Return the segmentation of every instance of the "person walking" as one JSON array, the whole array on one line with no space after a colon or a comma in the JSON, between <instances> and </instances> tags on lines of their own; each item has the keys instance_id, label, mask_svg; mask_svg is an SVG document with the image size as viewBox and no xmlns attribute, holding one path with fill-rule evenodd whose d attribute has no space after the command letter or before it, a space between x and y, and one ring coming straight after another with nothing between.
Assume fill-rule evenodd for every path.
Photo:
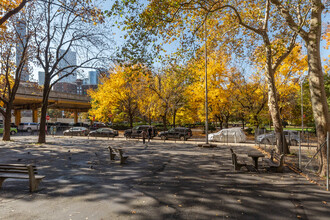
<instances>
[{"instance_id":1,"label":"person walking","mask_svg":"<svg viewBox=\"0 0 330 220\"><path fill-rule=\"evenodd\" d=\"M145 130L144 129L141 133L143 141L143 144L145 144L145 141L147 134Z\"/></svg>"},{"instance_id":2,"label":"person walking","mask_svg":"<svg viewBox=\"0 0 330 220\"><path fill-rule=\"evenodd\" d=\"M151 126L150 125L147 131L148 131L148 142L150 142L150 140L152 137L152 132L153 130Z\"/></svg>"}]
</instances>

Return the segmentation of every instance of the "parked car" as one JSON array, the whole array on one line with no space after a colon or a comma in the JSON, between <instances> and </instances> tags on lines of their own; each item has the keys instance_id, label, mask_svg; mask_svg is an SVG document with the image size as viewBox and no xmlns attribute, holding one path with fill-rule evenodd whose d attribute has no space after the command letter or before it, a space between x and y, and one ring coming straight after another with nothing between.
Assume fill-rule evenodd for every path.
<instances>
[{"instance_id":1,"label":"parked car","mask_svg":"<svg viewBox=\"0 0 330 220\"><path fill-rule=\"evenodd\" d=\"M18 127L18 130L21 131L25 131L30 132L39 130L39 125L40 127L39 123L36 123L31 122L27 123L20 123Z\"/></svg>"},{"instance_id":2,"label":"parked car","mask_svg":"<svg viewBox=\"0 0 330 220\"><path fill-rule=\"evenodd\" d=\"M208 140L211 141L218 142L222 142L241 143L246 142L246 136L242 129L238 128L230 128L228 129L223 129L220 131L216 133L212 133L208 135Z\"/></svg>"},{"instance_id":3,"label":"parked car","mask_svg":"<svg viewBox=\"0 0 330 220\"><path fill-rule=\"evenodd\" d=\"M94 122L90 127L91 130L95 130L100 128L107 127L105 124L106 123L98 122Z\"/></svg>"},{"instance_id":4,"label":"parked car","mask_svg":"<svg viewBox=\"0 0 330 220\"><path fill-rule=\"evenodd\" d=\"M58 131L62 131L68 129L70 127L69 124L69 123L55 122L55 125Z\"/></svg>"},{"instance_id":5,"label":"parked car","mask_svg":"<svg viewBox=\"0 0 330 220\"><path fill-rule=\"evenodd\" d=\"M298 131L287 130L283 130L284 134L289 145L296 146L297 146L300 141L302 141L303 143L304 139L302 137L300 140L299 136ZM256 141L257 143L266 144L276 144L276 137L274 131L272 132L260 135L257 136Z\"/></svg>"},{"instance_id":6,"label":"parked car","mask_svg":"<svg viewBox=\"0 0 330 220\"><path fill-rule=\"evenodd\" d=\"M177 128L173 128L167 131L160 132L158 136L162 139L164 140L173 138L174 139L186 140L192 137L192 132L190 128L182 127L175 127Z\"/></svg>"},{"instance_id":7,"label":"parked car","mask_svg":"<svg viewBox=\"0 0 330 220\"><path fill-rule=\"evenodd\" d=\"M15 123L11 123L11 127L14 128L18 129L18 127Z\"/></svg>"},{"instance_id":8,"label":"parked car","mask_svg":"<svg viewBox=\"0 0 330 220\"><path fill-rule=\"evenodd\" d=\"M89 132L89 130L87 128L83 127L73 127L69 129L64 131L63 134L63 135L68 136L87 136Z\"/></svg>"},{"instance_id":9,"label":"parked car","mask_svg":"<svg viewBox=\"0 0 330 220\"><path fill-rule=\"evenodd\" d=\"M118 131L110 128L99 128L99 129L92 131L90 131L88 135L90 136L97 137L113 137L118 136Z\"/></svg>"},{"instance_id":10,"label":"parked car","mask_svg":"<svg viewBox=\"0 0 330 220\"><path fill-rule=\"evenodd\" d=\"M18 131L17 128L11 126L10 129L10 133L11 135L15 135ZM3 134L4 130L4 125L2 124L0 124L0 134Z\"/></svg>"},{"instance_id":11,"label":"parked car","mask_svg":"<svg viewBox=\"0 0 330 220\"><path fill-rule=\"evenodd\" d=\"M83 123L81 122L77 122L79 123L75 123L74 122L73 127L84 127L89 128L89 124Z\"/></svg>"},{"instance_id":12,"label":"parked car","mask_svg":"<svg viewBox=\"0 0 330 220\"><path fill-rule=\"evenodd\" d=\"M157 131L155 127L154 126L144 125L139 125L141 126L137 126L132 129L129 129L125 130L124 135L127 138L131 138L142 137L142 134L141 134L143 130L148 133L148 130L150 126L152 130L151 134L151 138L157 136Z\"/></svg>"}]
</instances>

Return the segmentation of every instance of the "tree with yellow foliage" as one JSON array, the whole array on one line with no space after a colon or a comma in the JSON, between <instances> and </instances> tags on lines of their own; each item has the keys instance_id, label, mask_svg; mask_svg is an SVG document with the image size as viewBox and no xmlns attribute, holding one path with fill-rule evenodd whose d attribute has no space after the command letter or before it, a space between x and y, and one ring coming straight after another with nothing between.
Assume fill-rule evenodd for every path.
<instances>
[{"instance_id":1,"label":"tree with yellow foliage","mask_svg":"<svg viewBox=\"0 0 330 220\"><path fill-rule=\"evenodd\" d=\"M155 74L153 78L150 82L148 86L150 92L154 93L158 98L157 104L158 106L158 116L162 119L163 123L165 129L167 129L167 122L170 115L172 116L172 120L173 126L176 126L176 116L179 110L184 106L185 100L184 91L185 93L187 75L179 65L169 63L168 66L163 67L159 73Z\"/></svg>"},{"instance_id":2,"label":"tree with yellow foliage","mask_svg":"<svg viewBox=\"0 0 330 220\"><path fill-rule=\"evenodd\" d=\"M267 87L262 78L258 73L246 75L236 69L232 69L232 71L229 77L229 82L231 83L227 86L230 87L232 92L231 95L233 98L234 102L238 103L239 107L237 107L242 114L245 119L252 125L253 125L258 129L261 122L261 112L265 109L267 102Z\"/></svg>"},{"instance_id":3,"label":"tree with yellow foliage","mask_svg":"<svg viewBox=\"0 0 330 220\"><path fill-rule=\"evenodd\" d=\"M208 62L208 72L207 70L208 77L208 95L209 117L217 119L220 123L220 127L222 127L223 122L228 122L230 115L231 111L230 107L231 103L229 99L230 97L230 93L227 89L228 75L230 56L223 52L218 50L213 51L209 51ZM187 95L189 99L190 106L194 106L199 119L204 122L205 118L205 74L204 70L205 62L203 55L204 48L201 48L197 56L189 61L188 70L191 75L192 79L192 83L188 86L187 91Z\"/></svg>"},{"instance_id":4,"label":"tree with yellow foliage","mask_svg":"<svg viewBox=\"0 0 330 220\"><path fill-rule=\"evenodd\" d=\"M202 27L206 23L210 30L209 41L214 42L215 47L224 50L230 50L240 56L244 54L243 47L253 51L254 46L261 46L263 54L265 58L264 67L265 78L268 88L268 105L272 118L277 138L277 146L280 153L288 153L289 149L284 139L274 75L281 63L289 54L294 47L297 34L288 27L283 26L279 21L280 15L272 8L269 0L265 1L240 0L235 2L231 1L175 1L171 0L161 1L154 0L136 7L136 0L128 1L123 2L117 0L113 8L118 13L126 16L127 19L123 22L126 26L125 28L133 32L138 27L144 27L147 35L162 37L165 43L170 43L178 40L183 41L182 45L189 46L184 48L190 51L189 42L200 40L199 44L204 37L204 31ZM304 26L304 18L298 21L298 27ZM154 38L149 36L150 40Z\"/></svg>"},{"instance_id":5,"label":"tree with yellow foliage","mask_svg":"<svg viewBox=\"0 0 330 220\"><path fill-rule=\"evenodd\" d=\"M31 1L33 0L2 0L0 3L0 28L3 28L4 23L11 17L16 14L21 10L23 9L27 2Z\"/></svg>"},{"instance_id":6,"label":"tree with yellow foliage","mask_svg":"<svg viewBox=\"0 0 330 220\"><path fill-rule=\"evenodd\" d=\"M89 91L92 100L91 104L92 108L89 112L90 116L95 116L95 119L99 121L107 122L110 118L112 122L123 121L128 120L131 127L133 127L133 123L139 112L139 106L142 102L140 94L144 91L146 85L150 74L148 70L141 65L124 65L122 66L116 65L107 77L102 78L98 89Z\"/></svg>"}]
</instances>

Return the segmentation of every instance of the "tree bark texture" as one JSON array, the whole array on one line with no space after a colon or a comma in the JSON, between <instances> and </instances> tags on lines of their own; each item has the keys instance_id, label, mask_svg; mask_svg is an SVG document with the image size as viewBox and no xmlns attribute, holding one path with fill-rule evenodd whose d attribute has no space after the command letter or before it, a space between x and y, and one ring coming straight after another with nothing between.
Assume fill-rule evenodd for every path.
<instances>
[{"instance_id":1,"label":"tree bark texture","mask_svg":"<svg viewBox=\"0 0 330 220\"><path fill-rule=\"evenodd\" d=\"M283 129L281 121L280 113L278 103L277 91L275 86L275 82L274 75L271 71L266 74L268 89L268 103L269 109L273 123L275 131L276 141L278 150L282 155L282 153L287 154L289 153L289 149L285 138L283 133Z\"/></svg>"},{"instance_id":2,"label":"tree bark texture","mask_svg":"<svg viewBox=\"0 0 330 220\"><path fill-rule=\"evenodd\" d=\"M38 143L46 143L46 117L48 106L48 98L50 89L50 81L49 77L46 77L44 85L43 95L43 99L41 111L40 123L39 134Z\"/></svg>"},{"instance_id":3,"label":"tree bark texture","mask_svg":"<svg viewBox=\"0 0 330 220\"><path fill-rule=\"evenodd\" d=\"M309 1L311 5L310 11L309 30L307 31L297 25L289 10L283 6L279 0L270 0L277 8L282 17L285 19L289 27L300 35L305 42L307 50L309 70L309 74L308 74L313 114L315 122L318 139L318 149L325 142L327 133L330 132L330 119L328 105L326 100L326 96L324 82L324 76L322 71L322 67L320 55L320 40L321 36L322 14L324 7L321 0L313 0ZM321 176L325 175L327 166L326 159L326 146L321 151L319 158L319 173Z\"/></svg>"},{"instance_id":4,"label":"tree bark texture","mask_svg":"<svg viewBox=\"0 0 330 220\"><path fill-rule=\"evenodd\" d=\"M309 75L309 83L311 98L314 119L316 124L316 128L318 139L318 146L320 147L326 140L327 132L330 132L330 127L329 112L326 95L324 83L324 76L322 71L322 67L320 54L321 20L321 13L313 12L311 20L311 30L306 41L305 40L308 54ZM320 175L325 175L327 166L326 159L326 147L323 147L320 154L319 159L320 168L319 171Z\"/></svg>"},{"instance_id":5,"label":"tree bark texture","mask_svg":"<svg viewBox=\"0 0 330 220\"><path fill-rule=\"evenodd\" d=\"M3 132L4 130L3 137L3 141L10 141L10 132L11 122L11 118L12 102L11 104L6 106L6 111L4 116L3 114L4 118L4 123Z\"/></svg>"}]
</instances>

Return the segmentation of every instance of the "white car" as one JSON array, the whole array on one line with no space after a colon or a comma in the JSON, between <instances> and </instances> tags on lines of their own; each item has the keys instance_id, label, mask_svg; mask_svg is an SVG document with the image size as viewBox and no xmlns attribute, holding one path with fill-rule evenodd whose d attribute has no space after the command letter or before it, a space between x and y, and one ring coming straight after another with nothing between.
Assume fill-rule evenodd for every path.
<instances>
[{"instance_id":1,"label":"white car","mask_svg":"<svg viewBox=\"0 0 330 220\"><path fill-rule=\"evenodd\" d=\"M212 133L208 135L208 139L209 141L218 142L224 142L239 143L246 142L246 136L242 130L243 129L237 128L231 128L227 129L223 129L220 131L216 133Z\"/></svg>"},{"instance_id":2,"label":"white car","mask_svg":"<svg viewBox=\"0 0 330 220\"><path fill-rule=\"evenodd\" d=\"M18 130L23 131L32 132L30 131L35 131L39 130L39 123L35 123L31 122L32 123L20 123L18 127Z\"/></svg>"}]
</instances>

